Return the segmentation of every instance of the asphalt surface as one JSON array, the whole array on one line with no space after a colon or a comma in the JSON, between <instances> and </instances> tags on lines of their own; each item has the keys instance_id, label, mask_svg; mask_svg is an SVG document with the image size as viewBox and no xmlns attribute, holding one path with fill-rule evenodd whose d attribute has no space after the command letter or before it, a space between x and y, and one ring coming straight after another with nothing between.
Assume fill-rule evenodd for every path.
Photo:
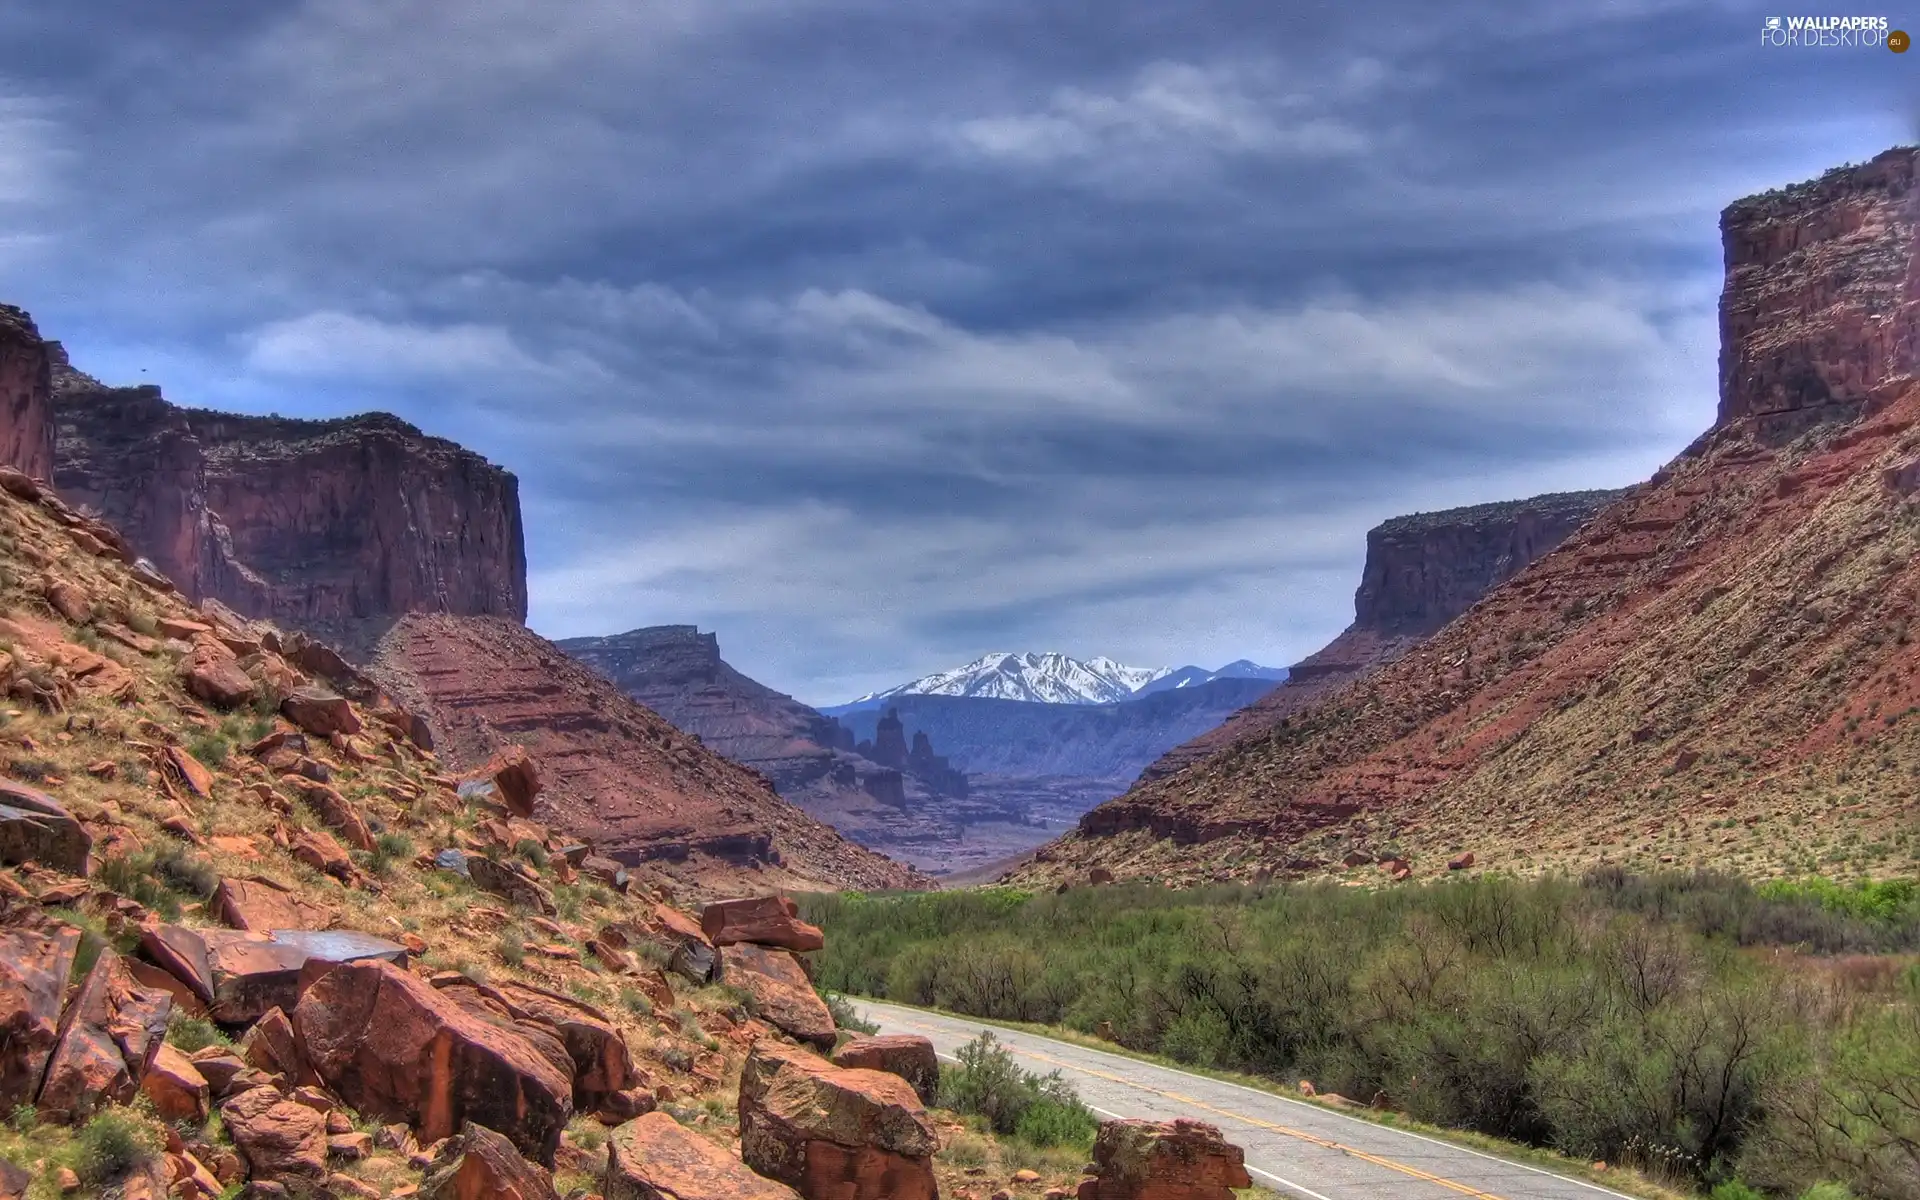
<instances>
[{"instance_id":1,"label":"asphalt surface","mask_svg":"<svg viewBox=\"0 0 1920 1200\"><path fill-rule=\"evenodd\" d=\"M957 1048L989 1029L1030 1071L1058 1070L1076 1086L1083 1100L1103 1117L1194 1118L1219 1126L1227 1140L1242 1147L1255 1183L1302 1200L1457 1200L1460 1196L1494 1200L1594 1200L1625 1195L1592 1183L1377 1124L1302 1101L1044 1037L909 1008L858 999L856 1006L885 1032L928 1036L941 1056L949 1061Z\"/></svg>"}]
</instances>

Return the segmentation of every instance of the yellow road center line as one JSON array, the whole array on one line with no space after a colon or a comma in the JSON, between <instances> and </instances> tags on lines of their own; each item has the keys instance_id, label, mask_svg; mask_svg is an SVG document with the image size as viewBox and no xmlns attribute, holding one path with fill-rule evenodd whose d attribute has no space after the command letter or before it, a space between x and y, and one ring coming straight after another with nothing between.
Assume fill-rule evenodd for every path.
<instances>
[{"instance_id":1,"label":"yellow road center line","mask_svg":"<svg viewBox=\"0 0 1920 1200\"><path fill-rule=\"evenodd\" d=\"M1498 1196L1390 1159L1307 1132L1217 1107L1183 1094L1154 1088L1137 1081L1057 1058L1029 1048L1005 1043L1018 1053L1066 1069L1084 1073L1292 1138L1323 1148L1340 1152L1418 1180L1431 1183L1476 1200L1504 1200ZM939 1033L944 1031L910 1021L900 1021L910 1027L929 1033Z\"/></svg>"}]
</instances>

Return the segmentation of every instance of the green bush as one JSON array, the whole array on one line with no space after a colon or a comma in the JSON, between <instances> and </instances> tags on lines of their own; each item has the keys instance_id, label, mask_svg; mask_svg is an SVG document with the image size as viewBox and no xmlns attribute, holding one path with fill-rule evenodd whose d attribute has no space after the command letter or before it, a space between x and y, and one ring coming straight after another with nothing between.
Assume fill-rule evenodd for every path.
<instances>
[{"instance_id":1,"label":"green bush","mask_svg":"<svg viewBox=\"0 0 1920 1200\"><path fill-rule=\"evenodd\" d=\"M1098 1130L1098 1120L1088 1108L1076 1099L1066 1102L1043 1096L1028 1107L1015 1126L1014 1135L1022 1141L1042 1149L1057 1146L1090 1146Z\"/></svg>"},{"instance_id":2,"label":"green bush","mask_svg":"<svg viewBox=\"0 0 1920 1200\"><path fill-rule=\"evenodd\" d=\"M397 831L388 831L377 835L373 849L368 855L367 866L374 874L384 876L390 874L394 864L411 860L415 853L415 845L409 837Z\"/></svg>"},{"instance_id":3,"label":"green bush","mask_svg":"<svg viewBox=\"0 0 1920 1200\"><path fill-rule=\"evenodd\" d=\"M849 1000L839 992L826 992L821 995L831 1015L836 1028L860 1034L870 1035L879 1033L879 1026L862 1018Z\"/></svg>"},{"instance_id":4,"label":"green bush","mask_svg":"<svg viewBox=\"0 0 1920 1200\"><path fill-rule=\"evenodd\" d=\"M982 1118L993 1132L1002 1136L1012 1136L1040 1148L1062 1145L1090 1146L1099 1123L1057 1070L1043 1076L1020 1069L1013 1056L989 1031L957 1050L958 1066L942 1067L938 1103L958 1113Z\"/></svg>"},{"instance_id":5,"label":"green bush","mask_svg":"<svg viewBox=\"0 0 1920 1200\"><path fill-rule=\"evenodd\" d=\"M1710 1193L1709 1200L1766 1200L1764 1194L1737 1180L1727 1180L1715 1186Z\"/></svg>"},{"instance_id":6,"label":"green bush","mask_svg":"<svg viewBox=\"0 0 1920 1200\"><path fill-rule=\"evenodd\" d=\"M1122 885L1036 894L1008 888L893 895L804 896L802 914L829 934L816 962L819 987L1005 1020L1057 1023L1189 1063L1251 1072L1381 1102L1418 1118L1610 1161L1644 1160L1707 1187L1738 1176L1775 1194L1794 1194L1817 1180L1839 1180L1863 1196L1910 1198L1887 1180L1913 1167L1899 1147L1920 1144L1920 1105L1901 1102L1900 1080L1920 1077L1920 970L1911 986L1867 959L1833 975L1835 990L1813 989L1788 956L1743 954L1748 947L1789 947L1801 953L1870 954L1920 948L1920 907L1908 885L1765 884L1709 873L1640 876L1608 868L1580 877L1456 879L1379 891L1322 884L1176 889ZM969 1063L943 1072L943 1102L1012 1134L1033 1099L1017 1066L987 1045L968 1048Z\"/></svg>"},{"instance_id":7,"label":"green bush","mask_svg":"<svg viewBox=\"0 0 1920 1200\"><path fill-rule=\"evenodd\" d=\"M160 1151L151 1130L125 1110L109 1108L92 1117L75 1135L72 1150L72 1168L85 1185L98 1188L123 1178L137 1167L153 1160Z\"/></svg>"},{"instance_id":8,"label":"green bush","mask_svg":"<svg viewBox=\"0 0 1920 1200\"><path fill-rule=\"evenodd\" d=\"M210 768L218 768L226 762L231 753L232 745L228 737L219 733L208 733L189 741L187 748L190 755Z\"/></svg>"},{"instance_id":9,"label":"green bush","mask_svg":"<svg viewBox=\"0 0 1920 1200\"><path fill-rule=\"evenodd\" d=\"M232 1046L232 1040L209 1020L188 1015L183 1010L175 1009L170 1016L165 1040L182 1053L189 1054L210 1046Z\"/></svg>"}]
</instances>

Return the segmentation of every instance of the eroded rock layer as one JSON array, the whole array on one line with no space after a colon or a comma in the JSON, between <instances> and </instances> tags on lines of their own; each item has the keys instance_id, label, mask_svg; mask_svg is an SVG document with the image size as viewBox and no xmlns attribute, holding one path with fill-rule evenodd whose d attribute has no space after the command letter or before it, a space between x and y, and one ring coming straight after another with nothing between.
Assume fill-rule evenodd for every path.
<instances>
[{"instance_id":1,"label":"eroded rock layer","mask_svg":"<svg viewBox=\"0 0 1920 1200\"><path fill-rule=\"evenodd\" d=\"M19 308L0 304L0 464L11 466L34 478L49 479L53 471L53 429L49 354L30 316Z\"/></svg>"},{"instance_id":2,"label":"eroded rock layer","mask_svg":"<svg viewBox=\"0 0 1920 1200\"><path fill-rule=\"evenodd\" d=\"M217 599L241 613L321 632L350 645L363 643L392 617L417 611L526 618L525 556L516 478L482 457L383 412L325 421L242 416L177 407L152 386L113 389L73 370L51 342L57 438L53 480L68 502L94 510L121 529L134 547L194 599Z\"/></svg>"}]
</instances>

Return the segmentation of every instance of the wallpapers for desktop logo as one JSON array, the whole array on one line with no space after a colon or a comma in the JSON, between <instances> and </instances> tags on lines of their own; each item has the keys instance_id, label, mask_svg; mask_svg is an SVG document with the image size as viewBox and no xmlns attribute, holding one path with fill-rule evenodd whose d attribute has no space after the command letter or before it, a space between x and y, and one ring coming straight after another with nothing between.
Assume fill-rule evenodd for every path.
<instances>
[{"instance_id":1,"label":"wallpapers for desktop logo","mask_svg":"<svg viewBox=\"0 0 1920 1200\"><path fill-rule=\"evenodd\" d=\"M1762 45L1772 47L1873 48L1885 47L1898 53L1906 51L1908 38L1904 32L1891 29L1889 18L1882 16L1778 16L1765 18L1762 33Z\"/></svg>"}]
</instances>

